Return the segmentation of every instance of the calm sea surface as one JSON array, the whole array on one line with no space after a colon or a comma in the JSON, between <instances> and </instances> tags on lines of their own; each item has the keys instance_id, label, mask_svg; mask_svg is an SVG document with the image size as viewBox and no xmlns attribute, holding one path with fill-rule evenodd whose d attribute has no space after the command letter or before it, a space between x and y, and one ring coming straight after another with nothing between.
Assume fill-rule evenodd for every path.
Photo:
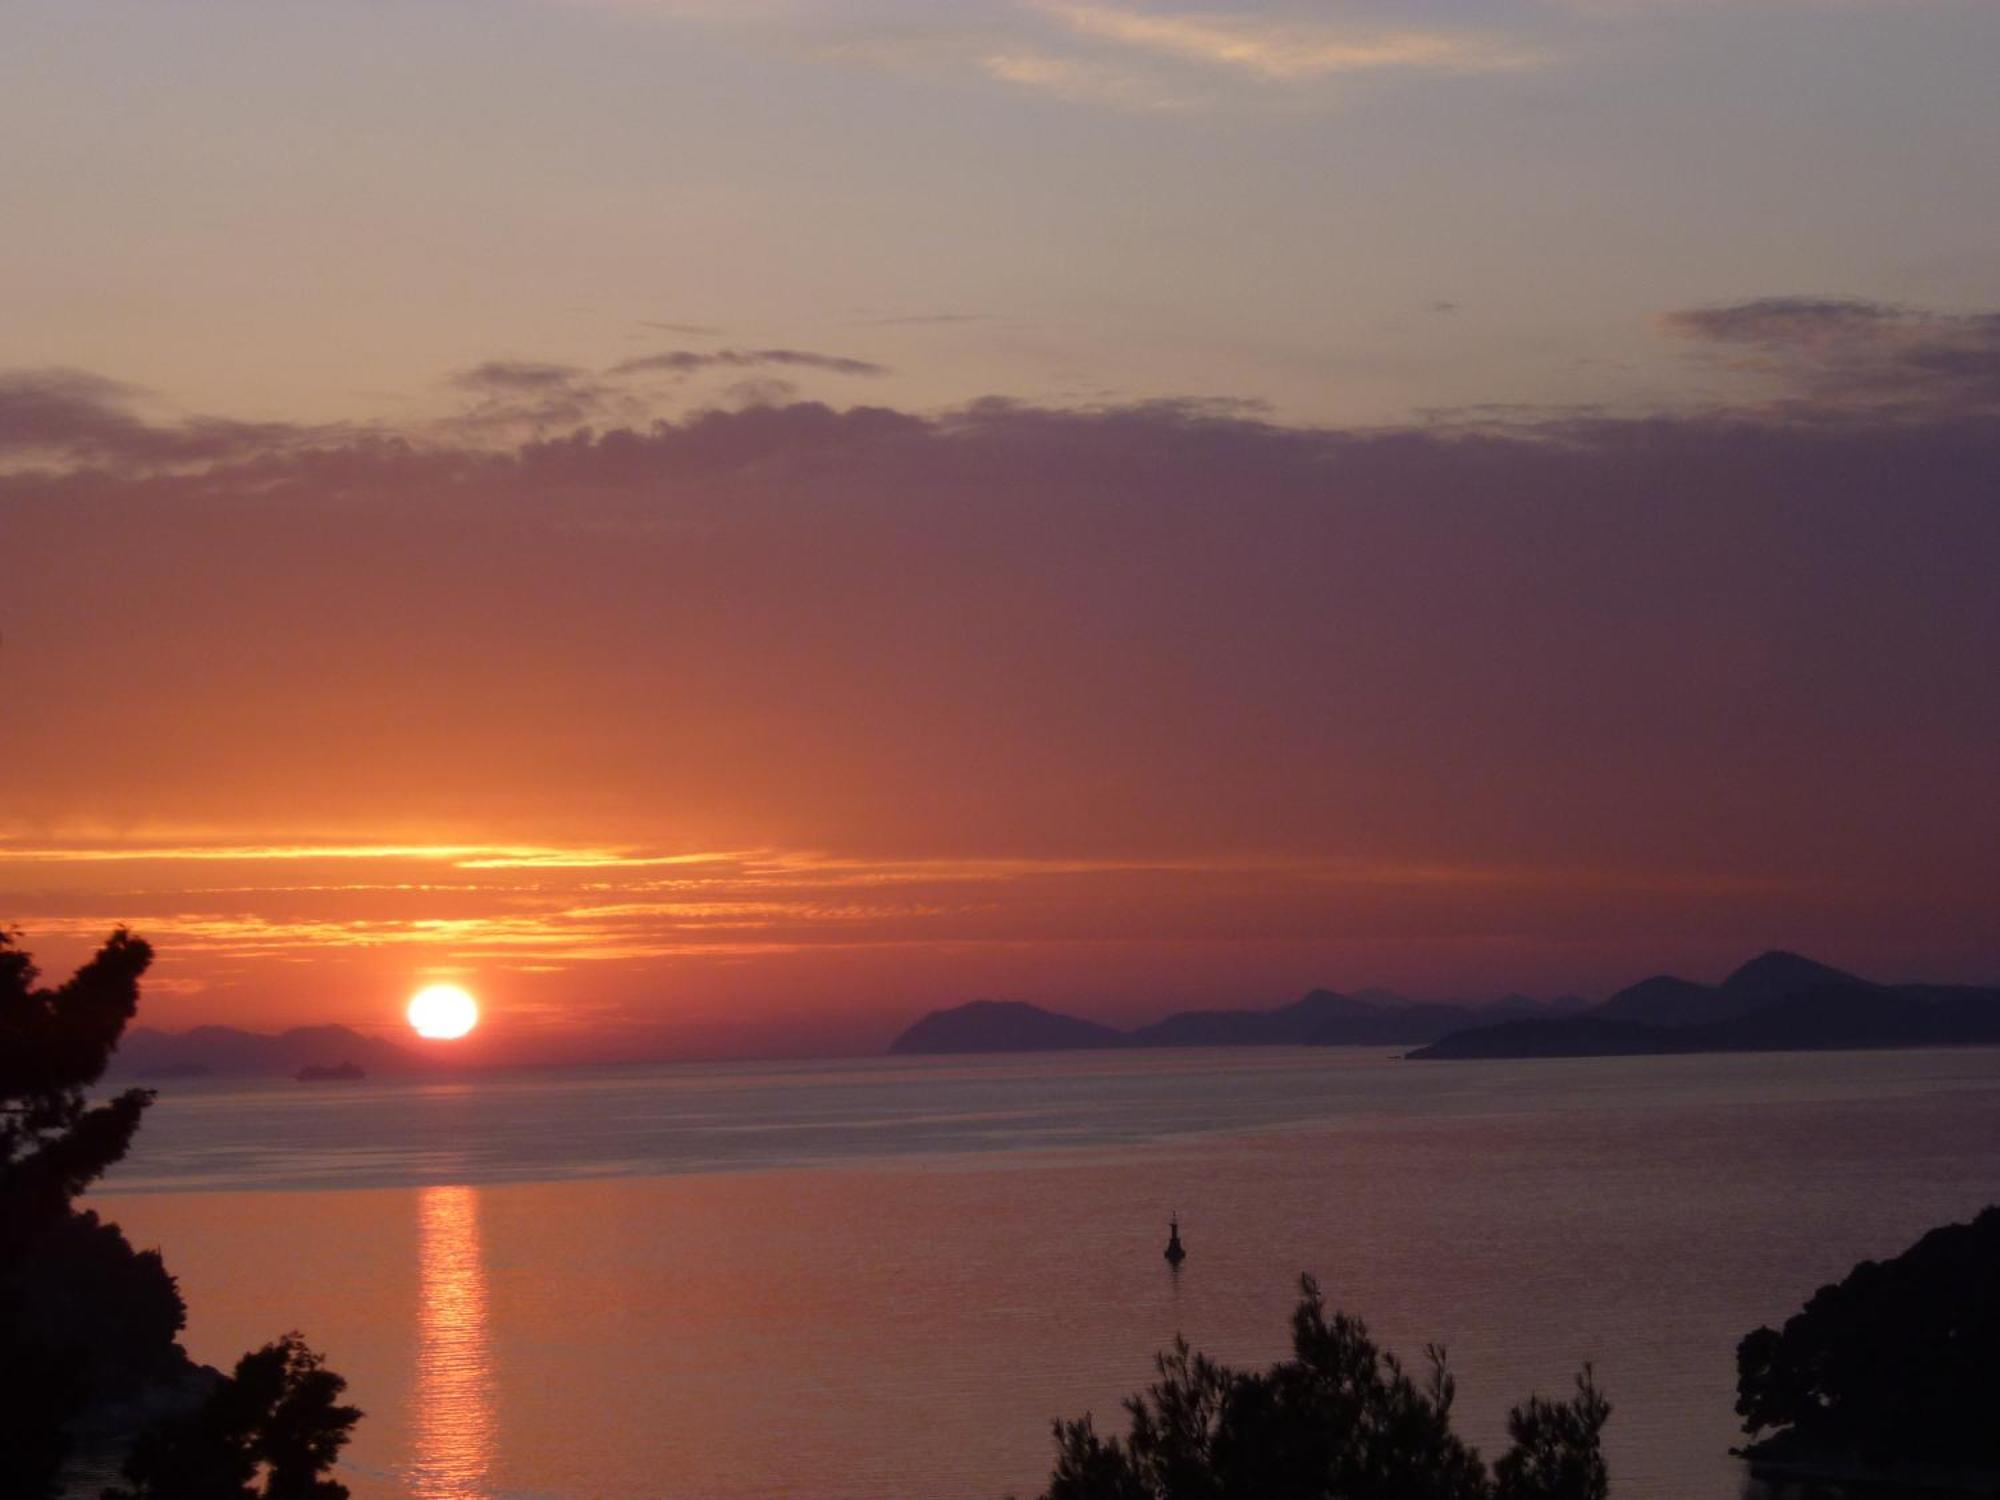
<instances>
[{"instance_id":1,"label":"calm sea surface","mask_svg":"<svg viewBox=\"0 0 2000 1500\"><path fill-rule=\"evenodd\" d=\"M1507 1405L1535 1390L1559 1395L1587 1359L1617 1406L1608 1435L1615 1494L1630 1500L1734 1500L1746 1492L1731 1445L1734 1341L1865 1257L1894 1254L1925 1229L2000 1199L2000 1050L1419 1065L1367 1050L1107 1054L547 1072L438 1083L169 1085L96 1206L164 1254L188 1298L192 1352L215 1364L295 1326L327 1354L367 1413L342 1473L358 1497L811 1497L822 1500L928 1500L1035 1494L1047 1474L1051 1416L1116 1410L1174 1334L1240 1363L1277 1357L1301 1270L1399 1352L1449 1344L1465 1429L1493 1457ZM1191 1258L1175 1275L1159 1255L1169 1211L1179 1210Z\"/></svg>"}]
</instances>

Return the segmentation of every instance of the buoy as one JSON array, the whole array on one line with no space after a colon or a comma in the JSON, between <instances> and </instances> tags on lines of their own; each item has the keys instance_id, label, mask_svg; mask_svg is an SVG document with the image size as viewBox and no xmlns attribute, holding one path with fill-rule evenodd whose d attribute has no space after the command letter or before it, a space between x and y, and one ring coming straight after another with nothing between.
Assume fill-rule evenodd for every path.
<instances>
[{"instance_id":1,"label":"buoy","mask_svg":"<svg viewBox=\"0 0 2000 1500\"><path fill-rule=\"evenodd\" d=\"M1170 1218L1170 1237L1164 1252L1165 1258L1170 1265L1177 1269L1187 1255L1178 1233L1178 1219L1176 1214Z\"/></svg>"}]
</instances>

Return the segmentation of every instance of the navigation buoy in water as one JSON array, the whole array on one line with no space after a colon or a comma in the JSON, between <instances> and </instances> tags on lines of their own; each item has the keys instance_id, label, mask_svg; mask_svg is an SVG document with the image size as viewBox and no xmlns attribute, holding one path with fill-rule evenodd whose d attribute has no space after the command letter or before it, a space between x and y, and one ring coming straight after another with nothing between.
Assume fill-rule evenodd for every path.
<instances>
[{"instance_id":1,"label":"navigation buoy in water","mask_svg":"<svg viewBox=\"0 0 2000 1500\"><path fill-rule=\"evenodd\" d=\"M1177 1215L1170 1217L1170 1237L1164 1252L1164 1257L1171 1266L1177 1270L1187 1254L1178 1233L1178 1220Z\"/></svg>"}]
</instances>

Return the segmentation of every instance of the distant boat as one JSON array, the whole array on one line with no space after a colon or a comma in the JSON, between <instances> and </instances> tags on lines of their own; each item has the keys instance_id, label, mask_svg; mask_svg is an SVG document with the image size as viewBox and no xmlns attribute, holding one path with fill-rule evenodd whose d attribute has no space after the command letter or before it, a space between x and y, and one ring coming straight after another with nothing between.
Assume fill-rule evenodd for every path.
<instances>
[{"instance_id":1,"label":"distant boat","mask_svg":"<svg viewBox=\"0 0 2000 1500\"><path fill-rule=\"evenodd\" d=\"M1164 1252L1164 1257L1170 1265L1177 1269L1186 1256L1186 1252L1180 1238L1178 1230L1178 1220L1177 1215L1170 1217L1170 1237Z\"/></svg>"},{"instance_id":2,"label":"distant boat","mask_svg":"<svg viewBox=\"0 0 2000 1500\"><path fill-rule=\"evenodd\" d=\"M350 1061L345 1061L334 1065L308 1065L299 1069L295 1076L296 1081L304 1083L346 1081L359 1081L368 1076L360 1066Z\"/></svg>"}]
</instances>

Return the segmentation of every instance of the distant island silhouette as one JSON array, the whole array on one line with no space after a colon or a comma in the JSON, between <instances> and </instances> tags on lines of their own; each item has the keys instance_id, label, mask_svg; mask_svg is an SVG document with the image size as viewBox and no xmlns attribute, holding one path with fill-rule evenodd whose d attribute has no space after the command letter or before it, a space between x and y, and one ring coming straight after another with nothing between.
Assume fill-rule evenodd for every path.
<instances>
[{"instance_id":1,"label":"distant island silhouette","mask_svg":"<svg viewBox=\"0 0 2000 1500\"><path fill-rule=\"evenodd\" d=\"M294 1075L296 1081L304 1083L339 1082L361 1081L367 1077L365 1070L350 1060L329 1066L311 1065L300 1068Z\"/></svg>"},{"instance_id":2,"label":"distant island silhouette","mask_svg":"<svg viewBox=\"0 0 2000 1500\"><path fill-rule=\"evenodd\" d=\"M1572 999L1540 1002L1516 995L1483 1004L1417 1004L1377 990L1351 995L1320 989L1275 1009L1189 1010L1124 1031L1019 1001L980 1000L929 1013L897 1036L889 1052L910 1055L1159 1047L1403 1045L1414 1059L1481 1059L2000 1044L2000 989L1969 986L1876 983L1786 951L1771 951L1749 961L1715 986L1663 974L1641 981L1598 1003Z\"/></svg>"},{"instance_id":3,"label":"distant island silhouette","mask_svg":"<svg viewBox=\"0 0 2000 1500\"><path fill-rule=\"evenodd\" d=\"M1517 1020L1459 1031L1408 1055L1420 1059L1514 1058L1754 1051L1862 1049L2000 1044L2000 989L1963 986L1876 983L1787 952L1767 952L1736 970L1718 986L1703 986L1671 976L1657 976L1621 991L1590 1011L1572 1017Z\"/></svg>"},{"instance_id":4,"label":"distant island silhouette","mask_svg":"<svg viewBox=\"0 0 2000 1500\"><path fill-rule=\"evenodd\" d=\"M217 1075L287 1075L305 1081L422 1071L423 1061L402 1047L340 1025L298 1027L273 1035L224 1026L202 1026L180 1033L140 1027L129 1030L112 1062L113 1075L149 1082Z\"/></svg>"},{"instance_id":5,"label":"distant island silhouette","mask_svg":"<svg viewBox=\"0 0 2000 1500\"><path fill-rule=\"evenodd\" d=\"M1516 995L1483 1004L1412 1002L1384 991L1369 991L1366 998L1317 988L1295 1001L1269 1009L1211 1009L1184 1011L1127 1031L1016 1001L978 1000L928 1014L899 1034L888 1049L895 1054L1038 1051L1104 1048L1323 1045L1407 1045L1432 1041L1462 1028L1499 1017L1563 1015L1583 1008L1588 1002L1577 999L1540 1002Z\"/></svg>"}]
</instances>

